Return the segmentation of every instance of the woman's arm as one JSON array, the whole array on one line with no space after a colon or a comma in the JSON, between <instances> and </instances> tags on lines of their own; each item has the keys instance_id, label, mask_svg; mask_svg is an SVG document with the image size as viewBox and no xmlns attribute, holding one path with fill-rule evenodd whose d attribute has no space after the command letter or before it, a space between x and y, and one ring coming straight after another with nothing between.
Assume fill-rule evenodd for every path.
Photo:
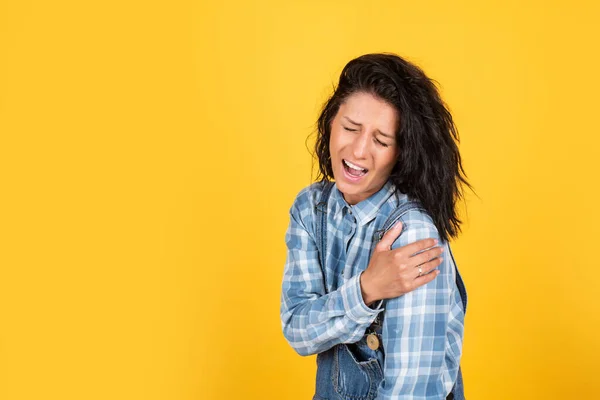
<instances>
[{"instance_id":1,"label":"woman's arm","mask_svg":"<svg viewBox=\"0 0 600 400\"><path fill-rule=\"evenodd\" d=\"M281 319L284 336L293 348L301 355L310 355L322 352L340 343L353 343L359 340L382 308L373 309L366 306L362 298L360 282L361 274L354 276L334 291L325 294L317 247L313 237L302 219L307 219L312 207L300 193L290 211L290 223L286 234L287 256L283 280L281 302Z\"/></svg>"},{"instance_id":2,"label":"woman's arm","mask_svg":"<svg viewBox=\"0 0 600 400\"><path fill-rule=\"evenodd\" d=\"M457 377L462 346L464 315L459 293L455 284L455 267L444 242L446 256L438 268L440 273L436 279L402 296L387 300L383 331L383 345L386 353L384 372L385 379L379 389L378 399L407 399L434 400L445 399ZM403 218L406 229L391 247L398 248L423 238L439 238L438 232L427 216L421 212L411 211Z\"/></svg>"}]
</instances>

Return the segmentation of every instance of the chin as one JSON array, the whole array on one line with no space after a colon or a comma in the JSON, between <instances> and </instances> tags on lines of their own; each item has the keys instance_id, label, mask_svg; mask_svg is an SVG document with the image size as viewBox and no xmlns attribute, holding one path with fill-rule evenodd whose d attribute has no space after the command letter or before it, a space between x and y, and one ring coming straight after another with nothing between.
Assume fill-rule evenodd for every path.
<instances>
[{"instance_id":1,"label":"chin","mask_svg":"<svg viewBox=\"0 0 600 400\"><path fill-rule=\"evenodd\" d=\"M365 192L365 190L364 185L360 185L360 186L349 184L340 180L336 180L336 184L339 190L345 194L354 195L358 195L361 193Z\"/></svg>"},{"instance_id":2,"label":"chin","mask_svg":"<svg viewBox=\"0 0 600 400\"><path fill-rule=\"evenodd\" d=\"M351 205L353 205L369 197L371 195L366 193L366 187L368 186L362 185L358 186L354 185L338 180L336 180L336 185L339 191L344 195L344 199ZM356 199L359 201L352 201Z\"/></svg>"}]
</instances>

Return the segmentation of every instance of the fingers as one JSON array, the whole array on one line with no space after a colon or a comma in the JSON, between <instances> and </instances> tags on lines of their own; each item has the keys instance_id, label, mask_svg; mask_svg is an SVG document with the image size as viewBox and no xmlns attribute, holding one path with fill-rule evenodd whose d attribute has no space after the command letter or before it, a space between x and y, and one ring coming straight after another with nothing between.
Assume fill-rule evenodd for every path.
<instances>
[{"instance_id":1,"label":"fingers","mask_svg":"<svg viewBox=\"0 0 600 400\"><path fill-rule=\"evenodd\" d=\"M392 228L387 231L377 245L375 249L378 251L390 251L391 247L394 242L399 236L402 230L402 224L399 220Z\"/></svg>"},{"instance_id":2,"label":"fingers","mask_svg":"<svg viewBox=\"0 0 600 400\"><path fill-rule=\"evenodd\" d=\"M429 238L430 239L423 239L415 242L394 250L395 252L399 252L406 257L410 257L417 253L434 246L437 244L437 240Z\"/></svg>"},{"instance_id":3,"label":"fingers","mask_svg":"<svg viewBox=\"0 0 600 400\"><path fill-rule=\"evenodd\" d=\"M414 271L417 278L419 277L419 266L421 269L421 273L420 277L427 274L439 266L443 260L443 258L439 257L414 267ZM430 275L434 275L433 273Z\"/></svg>"},{"instance_id":4,"label":"fingers","mask_svg":"<svg viewBox=\"0 0 600 400\"><path fill-rule=\"evenodd\" d=\"M425 263L439 256L443 253L444 249L441 247L434 247L430 249L422 252L408 259L408 266L417 266Z\"/></svg>"},{"instance_id":5,"label":"fingers","mask_svg":"<svg viewBox=\"0 0 600 400\"><path fill-rule=\"evenodd\" d=\"M438 276L440 272L439 270L435 270L435 271L430 273L416 278L413 282L414 287L415 289L426 284L430 282Z\"/></svg>"}]
</instances>

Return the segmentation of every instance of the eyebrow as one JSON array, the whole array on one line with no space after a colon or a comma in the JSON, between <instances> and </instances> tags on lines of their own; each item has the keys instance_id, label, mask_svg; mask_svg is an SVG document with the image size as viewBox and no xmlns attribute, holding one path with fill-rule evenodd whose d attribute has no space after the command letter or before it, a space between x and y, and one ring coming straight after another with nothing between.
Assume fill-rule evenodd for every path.
<instances>
[{"instance_id":1,"label":"eyebrow","mask_svg":"<svg viewBox=\"0 0 600 400\"><path fill-rule=\"evenodd\" d=\"M360 126L362 126L363 125L352 120L348 117L347 116L343 116L346 120L352 124ZM375 130L385 137L390 139L394 139L394 137L381 131L378 129Z\"/></svg>"}]
</instances>

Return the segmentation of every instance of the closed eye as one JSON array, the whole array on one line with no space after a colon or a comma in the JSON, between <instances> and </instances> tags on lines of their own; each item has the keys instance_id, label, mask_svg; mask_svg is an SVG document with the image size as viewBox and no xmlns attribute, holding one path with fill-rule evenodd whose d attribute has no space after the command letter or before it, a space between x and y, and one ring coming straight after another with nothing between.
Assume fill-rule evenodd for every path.
<instances>
[{"instance_id":1,"label":"closed eye","mask_svg":"<svg viewBox=\"0 0 600 400\"><path fill-rule=\"evenodd\" d=\"M352 129L344 126L343 128L347 131L354 132L358 131L356 130L358 129Z\"/></svg>"},{"instance_id":2,"label":"closed eye","mask_svg":"<svg viewBox=\"0 0 600 400\"><path fill-rule=\"evenodd\" d=\"M382 146L384 147L388 147L391 145L381 142L379 139L375 138L376 143L377 143Z\"/></svg>"}]
</instances>

